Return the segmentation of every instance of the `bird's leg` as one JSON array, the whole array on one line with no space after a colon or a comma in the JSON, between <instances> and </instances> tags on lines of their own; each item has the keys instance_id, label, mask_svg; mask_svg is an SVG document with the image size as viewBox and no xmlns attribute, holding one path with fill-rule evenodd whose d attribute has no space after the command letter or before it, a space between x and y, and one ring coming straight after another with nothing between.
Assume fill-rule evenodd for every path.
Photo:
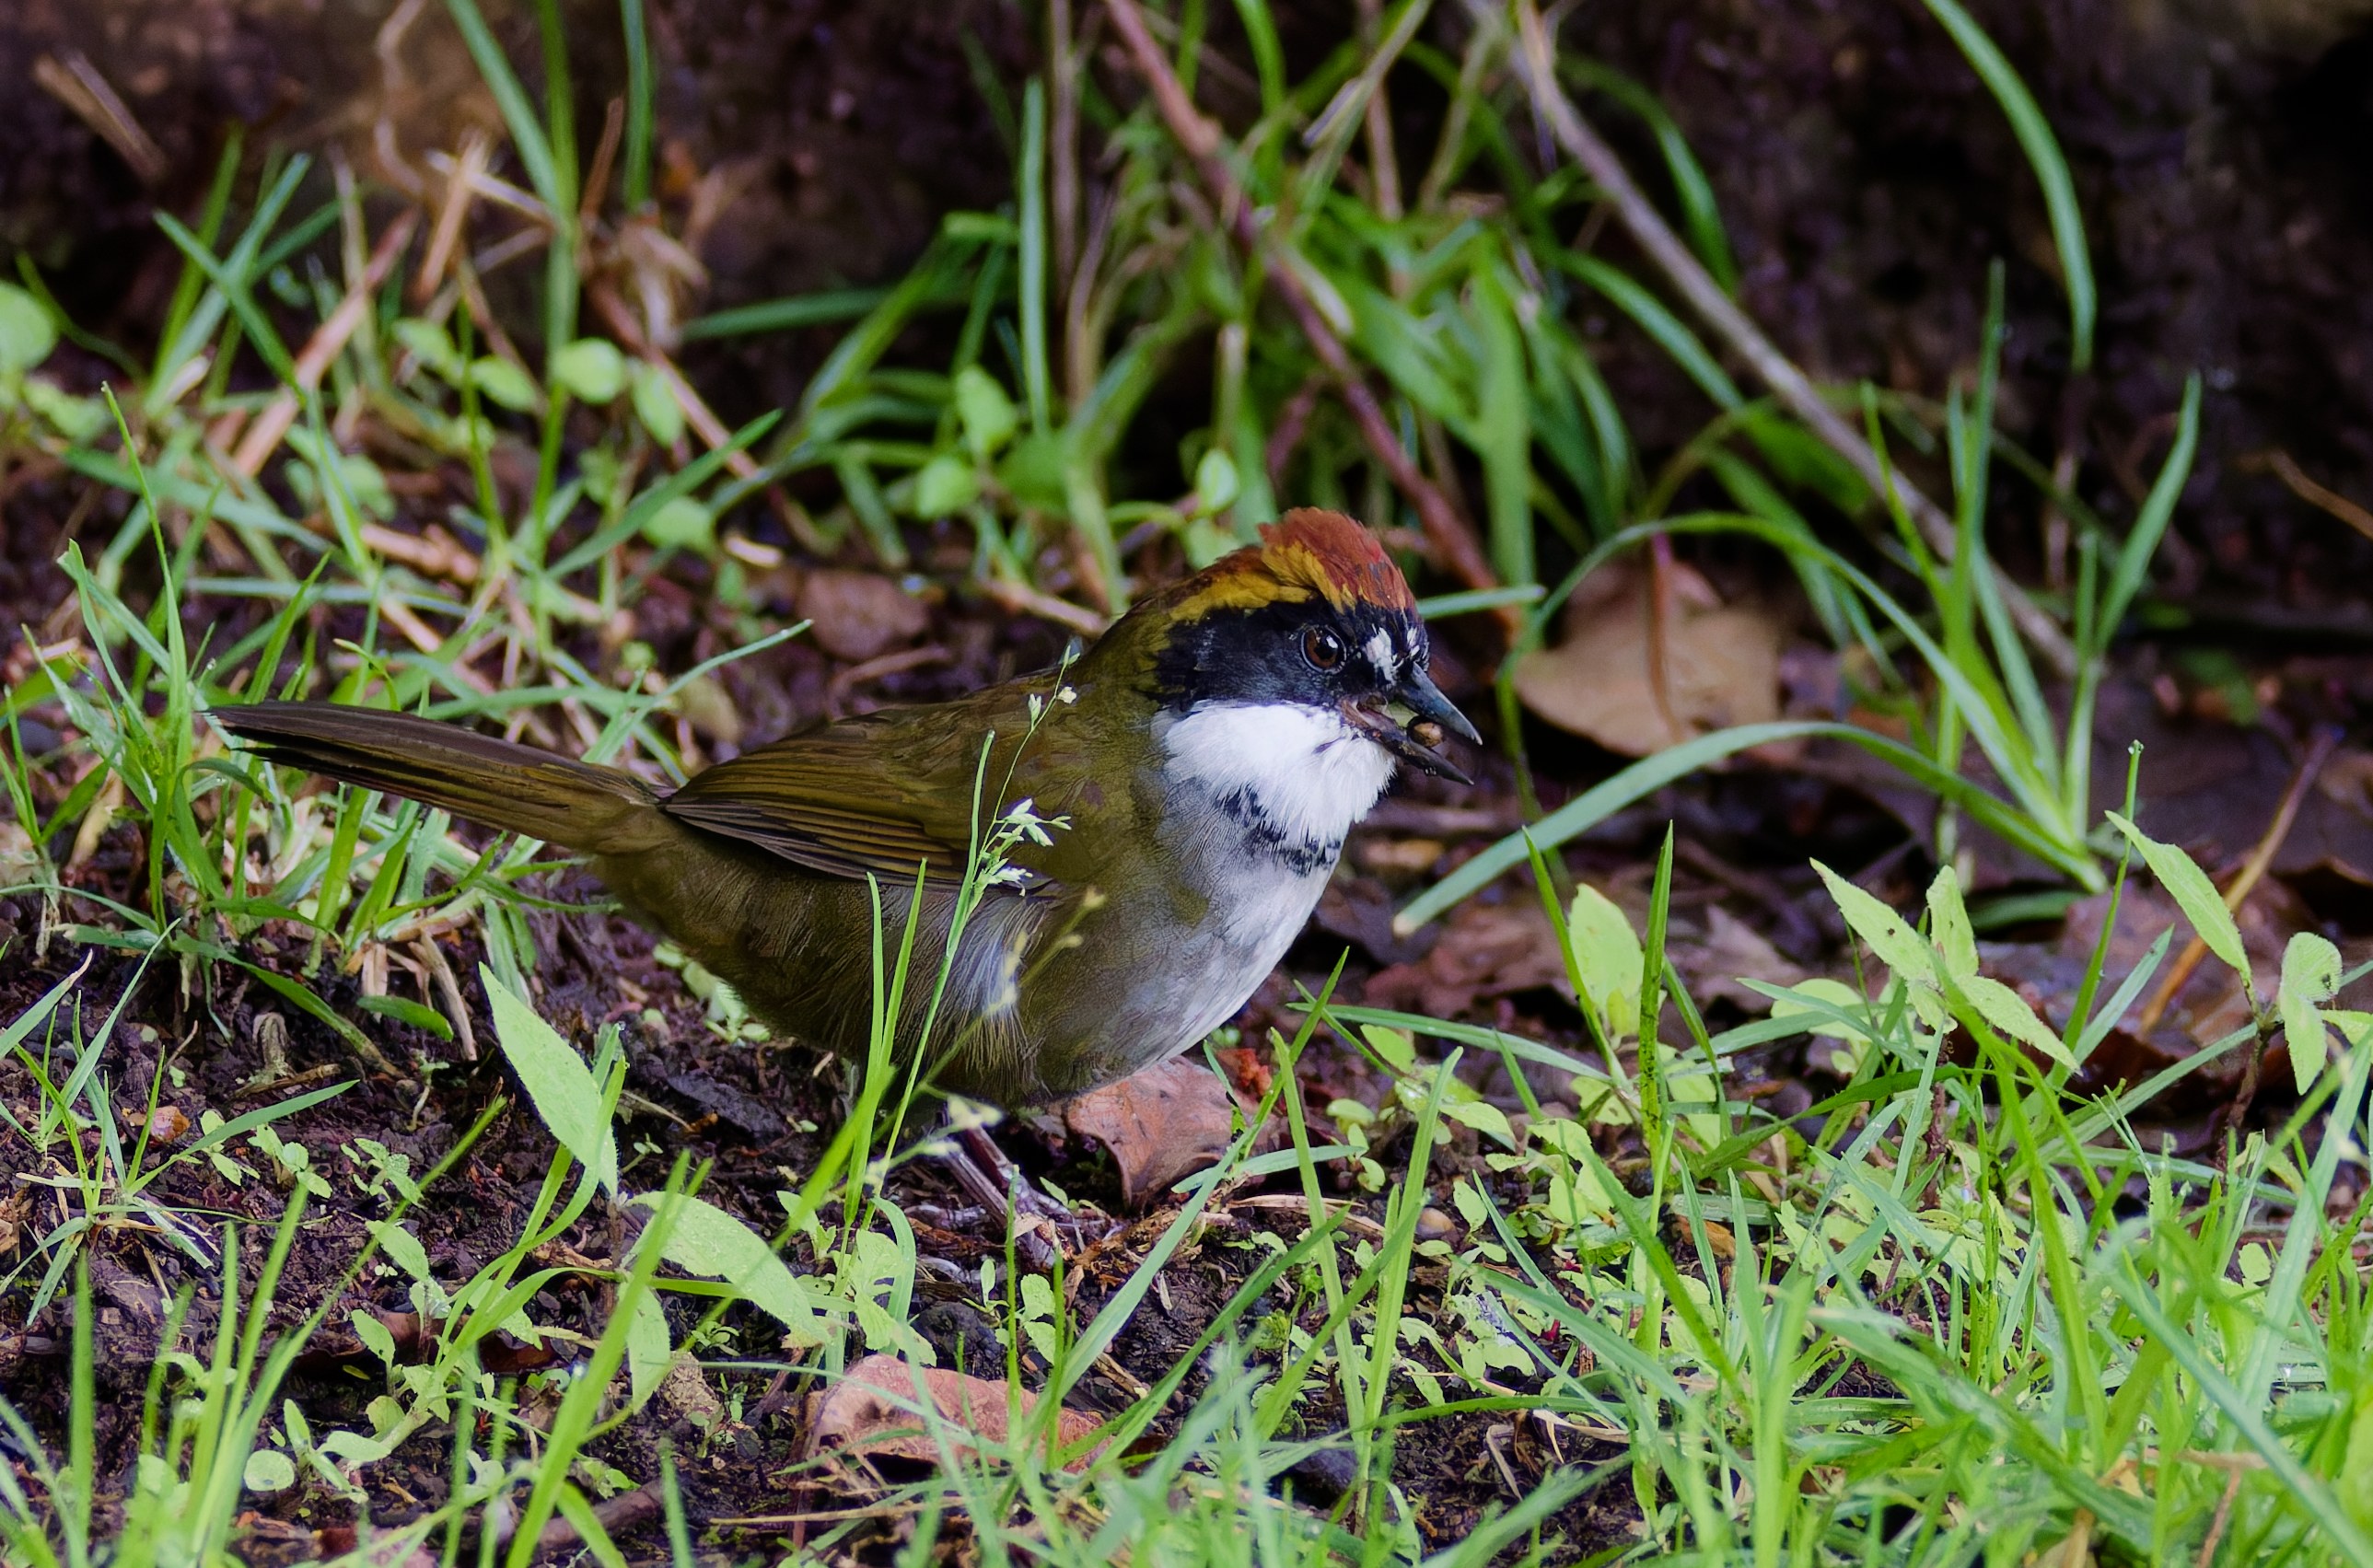
<instances>
[{"instance_id":1,"label":"bird's leg","mask_svg":"<svg viewBox=\"0 0 2373 1568\"><path fill-rule=\"evenodd\" d=\"M1058 1226L1068 1228L1077 1241L1081 1225L1077 1214L1036 1188L980 1126L960 1124L950 1128L952 1147L940 1158L970 1199L992 1215L1006 1214L1014 1242L1017 1261L1036 1270L1051 1270L1058 1258L1054 1236Z\"/></svg>"}]
</instances>

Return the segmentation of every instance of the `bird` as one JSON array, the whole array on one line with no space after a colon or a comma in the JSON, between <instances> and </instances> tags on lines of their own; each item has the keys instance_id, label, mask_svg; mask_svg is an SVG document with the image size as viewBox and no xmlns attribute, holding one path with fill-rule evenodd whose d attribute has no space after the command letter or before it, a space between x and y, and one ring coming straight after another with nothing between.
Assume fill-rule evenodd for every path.
<instances>
[{"instance_id":1,"label":"bird","mask_svg":"<svg viewBox=\"0 0 2373 1568\"><path fill-rule=\"evenodd\" d=\"M877 954L914 941L902 1015L888 1023L894 1059L941 1092L1010 1108L1053 1105L1187 1051L1239 1011L1302 930L1336 866L1349 830L1371 810L1400 766L1469 783L1438 748L1446 733L1479 744L1478 732L1431 678L1429 635L1404 575L1370 529L1333 510L1296 509L1201 571L1146 594L1076 659L944 703L882 709L814 728L708 766L671 792L630 774L403 712L310 700L216 707L214 720L261 758L410 800L581 855L622 906L736 989L754 1017L778 1035L862 1063L877 1035Z\"/></svg>"}]
</instances>

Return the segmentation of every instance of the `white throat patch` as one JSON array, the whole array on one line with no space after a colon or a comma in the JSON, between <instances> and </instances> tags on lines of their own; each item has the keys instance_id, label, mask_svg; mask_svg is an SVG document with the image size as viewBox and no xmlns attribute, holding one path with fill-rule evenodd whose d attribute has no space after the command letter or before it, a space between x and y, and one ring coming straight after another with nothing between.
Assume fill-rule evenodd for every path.
<instances>
[{"instance_id":1,"label":"white throat patch","mask_svg":"<svg viewBox=\"0 0 2373 1568\"><path fill-rule=\"evenodd\" d=\"M1307 705L1206 702L1171 722L1160 737L1166 753L1165 774L1174 783L1198 785L1225 814L1244 825L1255 844L1314 869L1330 867L1349 828L1370 810L1393 775L1396 759L1333 709Z\"/></svg>"}]
</instances>

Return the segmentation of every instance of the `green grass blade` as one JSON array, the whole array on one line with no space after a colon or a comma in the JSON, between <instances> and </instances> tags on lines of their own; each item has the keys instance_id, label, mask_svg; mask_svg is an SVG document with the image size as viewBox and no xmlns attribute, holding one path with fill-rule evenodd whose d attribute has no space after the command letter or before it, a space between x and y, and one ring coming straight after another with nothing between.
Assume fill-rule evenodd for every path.
<instances>
[{"instance_id":1,"label":"green grass blade","mask_svg":"<svg viewBox=\"0 0 2373 1568\"><path fill-rule=\"evenodd\" d=\"M563 204L555 151L531 100L486 23L475 0L446 0L446 5L480 74L493 96L532 186L558 223L573 217L573 203Z\"/></svg>"},{"instance_id":2,"label":"green grass blade","mask_svg":"<svg viewBox=\"0 0 2373 1568\"><path fill-rule=\"evenodd\" d=\"M1534 519L1531 505L1531 425L1527 369L1514 295L1495 268L1482 266L1475 274L1470 314L1481 342L1477 444L1483 462L1490 552L1494 569L1506 584L1530 584L1537 579Z\"/></svg>"},{"instance_id":3,"label":"green grass blade","mask_svg":"<svg viewBox=\"0 0 2373 1568\"><path fill-rule=\"evenodd\" d=\"M682 339L690 341L789 331L807 326L827 324L860 318L885 300L891 291L885 287L870 287L821 291L728 309L693 319L681 329ZM960 293L938 303L961 300Z\"/></svg>"},{"instance_id":4,"label":"green grass blade","mask_svg":"<svg viewBox=\"0 0 2373 1568\"><path fill-rule=\"evenodd\" d=\"M1277 114L1286 99L1283 49L1272 17L1266 0L1234 0L1234 6L1253 55L1260 88L1262 116L1266 120Z\"/></svg>"},{"instance_id":5,"label":"green grass blade","mask_svg":"<svg viewBox=\"0 0 2373 1568\"><path fill-rule=\"evenodd\" d=\"M1571 273L1604 297L1645 333L1719 407L1728 412L1741 406L1746 398L1697 336L1678 317L1646 287L1614 266L1588 254L1561 251L1548 258L1562 270Z\"/></svg>"},{"instance_id":6,"label":"green grass blade","mask_svg":"<svg viewBox=\"0 0 2373 1568\"><path fill-rule=\"evenodd\" d=\"M649 202L653 136L655 87L644 0L620 0L621 19L627 58L626 115L621 193L624 205L629 213L639 211Z\"/></svg>"},{"instance_id":7,"label":"green grass blade","mask_svg":"<svg viewBox=\"0 0 2373 1568\"><path fill-rule=\"evenodd\" d=\"M1621 73L1588 58L1568 58L1561 63L1570 78L1607 95L1647 124L1666 162L1682 212L1682 228L1703 264L1726 294L1736 296L1738 288L1737 269L1710 181L1674 119L1653 92Z\"/></svg>"},{"instance_id":8,"label":"green grass blade","mask_svg":"<svg viewBox=\"0 0 2373 1568\"><path fill-rule=\"evenodd\" d=\"M1046 214L1046 102L1043 84L1035 78L1027 86L1024 97L1021 154L1017 171L1020 221L1019 268L1022 369L1032 428L1043 433L1051 427L1051 382L1046 322L1049 244Z\"/></svg>"},{"instance_id":9,"label":"green grass blade","mask_svg":"<svg viewBox=\"0 0 2373 1568\"><path fill-rule=\"evenodd\" d=\"M2069 305L2072 333L2072 369L2080 374L2088 369L2092 359L2097 306L2096 288L2080 207L2069 170L2054 134L2030 92L2000 50L1957 0L1923 0L1999 103L2041 187Z\"/></svg>"}]
</instances>

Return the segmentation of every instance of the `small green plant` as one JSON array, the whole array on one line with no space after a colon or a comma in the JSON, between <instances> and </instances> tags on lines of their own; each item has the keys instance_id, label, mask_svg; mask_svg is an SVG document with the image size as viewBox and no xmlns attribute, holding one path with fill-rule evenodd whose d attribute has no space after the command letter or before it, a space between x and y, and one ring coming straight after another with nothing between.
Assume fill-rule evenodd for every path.
<instances>
[{"instance_id":1,"label":"small green plant","mask_svg":"<svg viewBox=\"0 0 2373 1568\"><path fill-rule=\"evenodd\" d=\"M320 1183L306 1171L302 1149L279 1144L273 1126L345 1092L352 1083L336 1084L268 1105L201 1129L198 1136L166 1152L160 1118L180 1114L160 1106L166 1067L159 1058L136 1120L127 1122L116 1107L117 1082L107 1070L113 1038L146 966L141 965L96 1031L86 1033L78 987L88 964L61 981L0 1034L0 1057L13 1058L34 1091L34 1116L29 1125L0 1105L0 1120L38 1163L19 1175L24 1186L55 1194L63 1218L33 1240L22 1261L0 1280L4 1293L37 1266L42 1270L25 1309L29 1320L47 1308L84 1250L110 1233L134 1230L154 1233L203 1268L214 1261L193 1222L162 1203L148 1191L169 1170L192 1161L218 1157L242 1135L268 1152L294 1149L283 1164L297 1185Z\"/></svg>"}]
</instances>

